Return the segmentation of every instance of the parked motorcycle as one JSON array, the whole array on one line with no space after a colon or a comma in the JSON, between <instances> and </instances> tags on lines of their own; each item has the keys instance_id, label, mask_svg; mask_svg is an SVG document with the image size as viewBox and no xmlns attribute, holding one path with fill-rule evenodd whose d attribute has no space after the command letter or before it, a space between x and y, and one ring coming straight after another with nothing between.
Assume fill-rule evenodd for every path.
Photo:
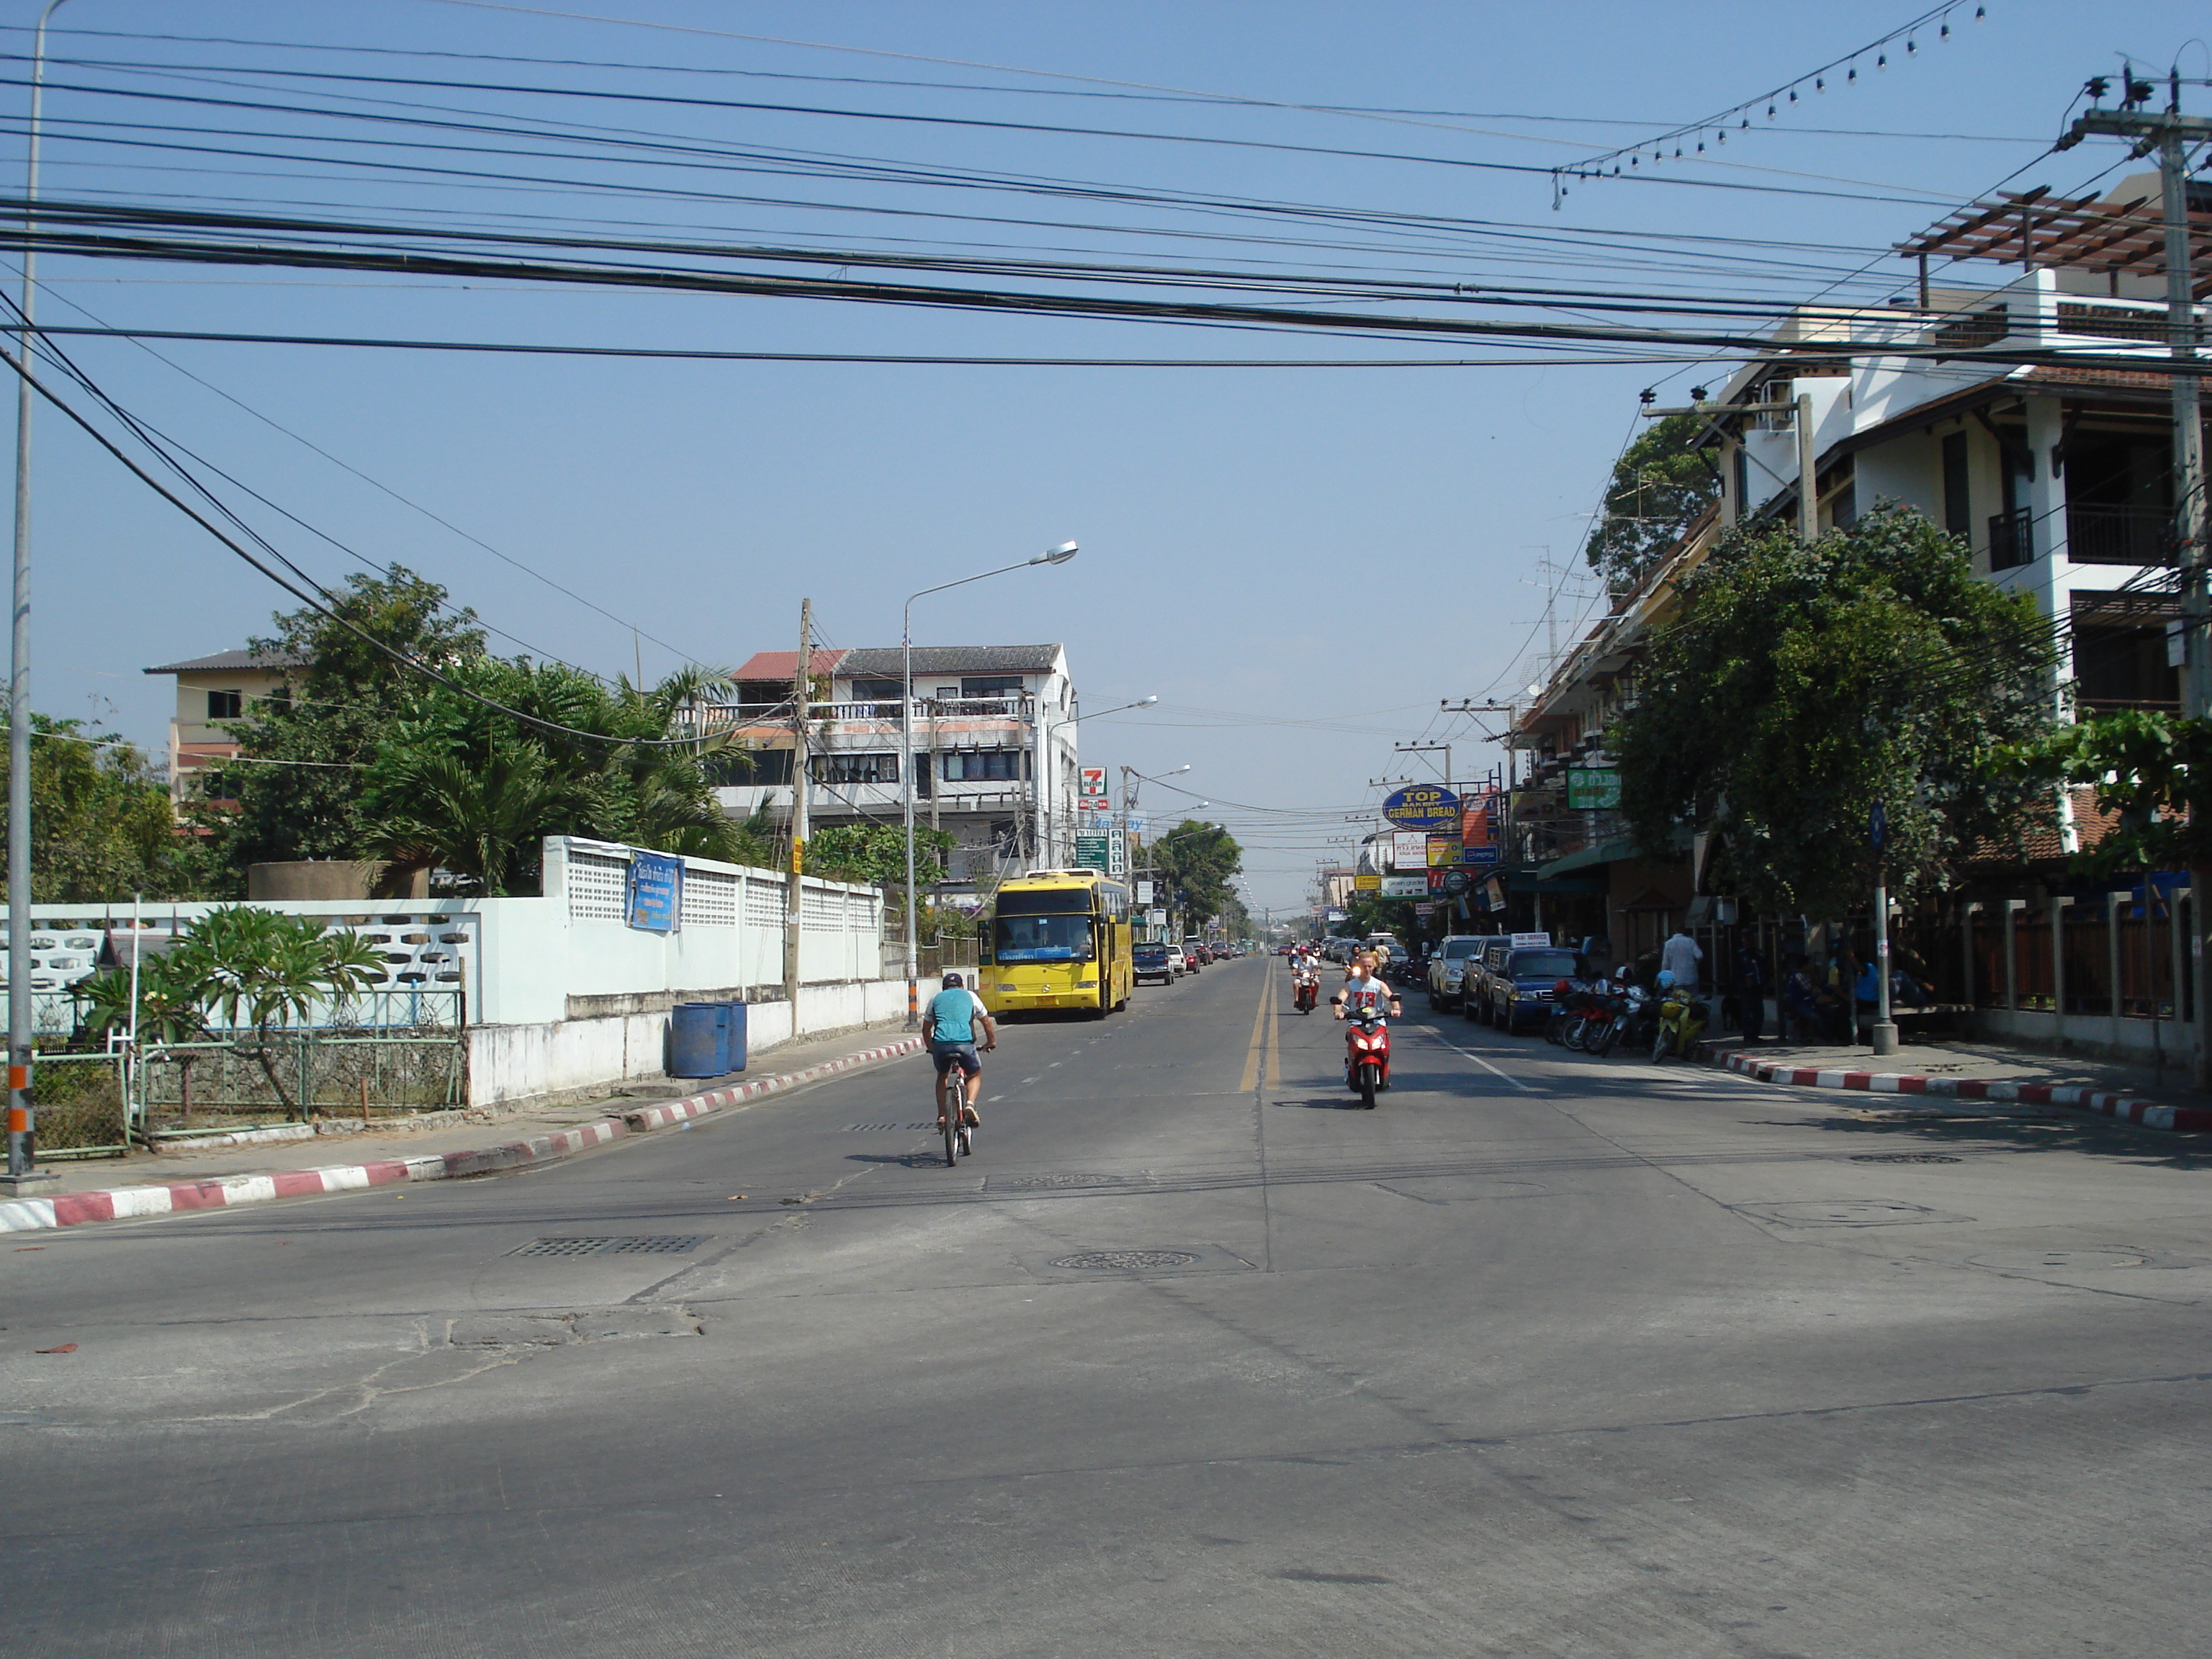
<instances>
[{"instance_id":1,"label":"parked motorcycle","mask_svg":"<svg viewBox=\"0 0 2212 1659\"><path fill-rule=\"evenodd\" d=\"M1615 1018L1614 1000L1603 989L1594 986L1575 994L1563 1039L1565 1046L1573 1050L1599 1054L1604 1052L1598 1045L1613 1025Z\"/></svg>"},{"instance_id":2,"label":"parked motorcycle","mask_svg":"<svg viewBox=\"0 0 2212 1659\"><path fill-rule=\"evenodd\" d=\"M1370 1006L1347 1016L1346 1079L1347 1086L1360 1096L1363 1107L1374 1109L1377 1093L1389 1088L1390 1045L1387 1023L1378 1011Z\"/></svg>"},{"instance_id":3,"label":"parked motorcycle","mask_svg":"<svg viewBox=\"0 0 2212 1659\"><path fill-rule=\"evenodd\" d=\"M1657 1027L1657 1002L1640 986L1625 982L1610 1000L1611 1018L1602 1032L1595 1035L1587 1045L1590 1052L1603 1057L1626 1039L1632 1050L1648 1045Z\"/></svg>"},{"instance_id":4,"label":"parked motorcycle","mask_svg":"<svg viewBox=\"0 0 2212 1659\"><path fill-rule=\"evenodd\" d=\"M1678 985L1663 989L1659 999L1657 1027L1651 1047L1651 1060L1657 1064L1670 1056L1688 1054L1710 1019L1710 1006Z\"/></svg>"},{"instance_id":5,"label":"parked motorcycle","mask_svg":"<svg viewBox=\"0 0 2212 1659\"><path fill-rule=\"evenodd\" d=\"M1572 1000L1578 988L1578 981L1563 977L1554 983L1550 1008L1542 1030L1546 1042L1565 1046L1574 1016Z\"/></svg>"}]
</instances>

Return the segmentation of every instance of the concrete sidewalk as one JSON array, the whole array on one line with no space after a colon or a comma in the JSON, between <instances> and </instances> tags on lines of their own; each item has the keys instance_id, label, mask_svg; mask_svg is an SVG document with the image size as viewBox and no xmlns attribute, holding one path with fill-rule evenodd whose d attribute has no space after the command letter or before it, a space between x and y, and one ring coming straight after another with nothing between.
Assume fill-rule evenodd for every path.
<instances>
[{"instance_id":1,"label":"concrete sidewalk","mask_svg":"<svg viewBox=\"0 0 2212 1659\"><path fill-rule=\"evenodd\" d=\"M51 1165L58 1178L10 1200L0 1199L0 1232L36 1231L84 1222L185 1212L405 1182L464 1177L562 1158L872 1064L918 1052L921 1042L890 1023L775 1048L745 1073L719 1079L635 1084L603 1100L501 1114L460 1113L437 1127L398 1129L372 1121L363 1132L135 1154L126 1158L64 1162Z\"/></svg>"},{"instance_id":2,"label":"concrete sidewalk","mask_svg":"<svg viewBox=\"0 0 2212 1659\"><path fill-rule=\"evenodd\" d=\"M2212 1104L2190 1088L2185 1071L2179 1066L2161 1069L2039 1052L1963 1039L1917 1042L1877 1060L1868 1048L1773 1043L1753 1045L1710 1040L1702 1046L1714 1063L1761 1080L1844 1091L2032 1105L2124 1121L2154 1129L2188 1132L2212 1131Z\"/></svg>"}]
</instances>

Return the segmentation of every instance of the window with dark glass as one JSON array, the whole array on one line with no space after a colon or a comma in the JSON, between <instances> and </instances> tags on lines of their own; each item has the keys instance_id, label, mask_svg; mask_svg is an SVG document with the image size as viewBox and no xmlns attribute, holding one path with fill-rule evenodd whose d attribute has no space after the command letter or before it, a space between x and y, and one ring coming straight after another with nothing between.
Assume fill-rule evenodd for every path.
<instances>
[{"instance_id":1,"label":"window with dark glass","mask_svg":"<svg viewBox=\"0 0 2212 1659\"><path fill-rule=\"evenodd\" d=\"M1953 534L1971 538L1972 529L1970 498L1968 441L1964 431L1945 435L1942 444L1942 463L1944 521L1946 530Z\"/></svg>"},{"instance_id":2,"label":"window with dark glass","mask_svg":"<svg viewBox=\"0 0 2212 1659\"><path fill-rule=\"evenodd\" d=\"M898 758L896 753L835 753L814 756L811 771L817 782L834 784L887 784L899 781Z\"/></svg>"},{"instance_id":3,"label":"window with dark glass","mask_svg":"<svg viewBox=\"0 0 2212 1659\"><path fill-rule=\"evenodd\" d=\"M967 676L961 679L960 696L964 698L1018 696L1024 692L1024 677L1018 675Z\"/></svg>"},{"instance_id":4,"label":"window with dark glass","mask_svg":"<svg viewBox=\"0 0 2212 1659\"><path fill-rule=\"evenodd\" d=\"M943 757L943 775L945 781L1019 781L1026 773L1027 751L1018 750L951 752Z\"/></svg>"},{"instance_id":5,"label":"window with dark glass","mask_svg":"<svg viewBox=\"0 0 2212 1659\"><path fill-rule=\"evenodd\" d=\"M854 701L899 700L903 695L903 683L902 679L885 678L856 678L852 681L851 694Z\"/></svg>"},{"instance_id":6,"label":"window with dark glass","mask_svg":"<svg viewBox=\"0 0 2212 1659\"><path fill-rule=\"evenodd\" d=\"M207 693L207 719L211 721L237 719L242 716L243 700L242 692L234 690L211 690Z\"/></svg>"},{"instance_id":7,"label":"window with dark glass","mask_svg":"<svg viewBox=\"0 0 2212 1659\"><path fill-rule=\"evenodd\" d=\"M711 786L720 787L788 786L793 779L793 751L787 748L751 750L726 750L707 756L702 765Z\"/></svg>"}]
</instances>

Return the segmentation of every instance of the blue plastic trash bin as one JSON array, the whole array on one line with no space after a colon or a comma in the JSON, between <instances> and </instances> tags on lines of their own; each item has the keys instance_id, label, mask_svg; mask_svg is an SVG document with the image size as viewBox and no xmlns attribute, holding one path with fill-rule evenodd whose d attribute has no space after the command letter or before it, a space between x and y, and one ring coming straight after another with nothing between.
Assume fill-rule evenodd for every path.
<instances>
[{"instance_id":1,"label":"blue plastic trash bin","mask_svg":"<svg viewBox=\"0 0 2212 1659\"><path fill-rule=\"evenodd\" d=\"M730 1004L696 1002L677 1005L671 1012L667 1075L678 1078L713 1078L728 1072Z\"/></svg>"},{"instance_id":2,"label":"blue plastic trash bin","mask_svg":"<svg viewBox=\"0 0 2212 1659\"><path fill-rule=\"evenodd\" d=\"M747 1005L739 1000L726 1004L729 1015L726 1033L726 1070L730 1073L743 1073L748 1066L748 1036Z\"/></svg>"}]
</instances>

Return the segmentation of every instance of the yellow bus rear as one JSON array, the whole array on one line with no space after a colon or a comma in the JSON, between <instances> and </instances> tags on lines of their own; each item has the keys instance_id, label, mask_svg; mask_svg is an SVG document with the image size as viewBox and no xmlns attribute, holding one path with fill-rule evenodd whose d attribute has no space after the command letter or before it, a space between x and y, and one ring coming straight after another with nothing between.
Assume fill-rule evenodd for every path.
<instances>
[{"instance_id":1,"label":"yellow bus rear","mask_svg":"<svg viewBox=\"0 0 2212 1659\"><path fill-rule=\"evenodd\" d=\"M1098 1018L1126 1006L1133 989L1131 896L1127 887L1088 869L1038 872L1002 883L981 945L979 991L992 1014L1036 1010L1073 1010Z\"/></svg>"}]
</instances>

